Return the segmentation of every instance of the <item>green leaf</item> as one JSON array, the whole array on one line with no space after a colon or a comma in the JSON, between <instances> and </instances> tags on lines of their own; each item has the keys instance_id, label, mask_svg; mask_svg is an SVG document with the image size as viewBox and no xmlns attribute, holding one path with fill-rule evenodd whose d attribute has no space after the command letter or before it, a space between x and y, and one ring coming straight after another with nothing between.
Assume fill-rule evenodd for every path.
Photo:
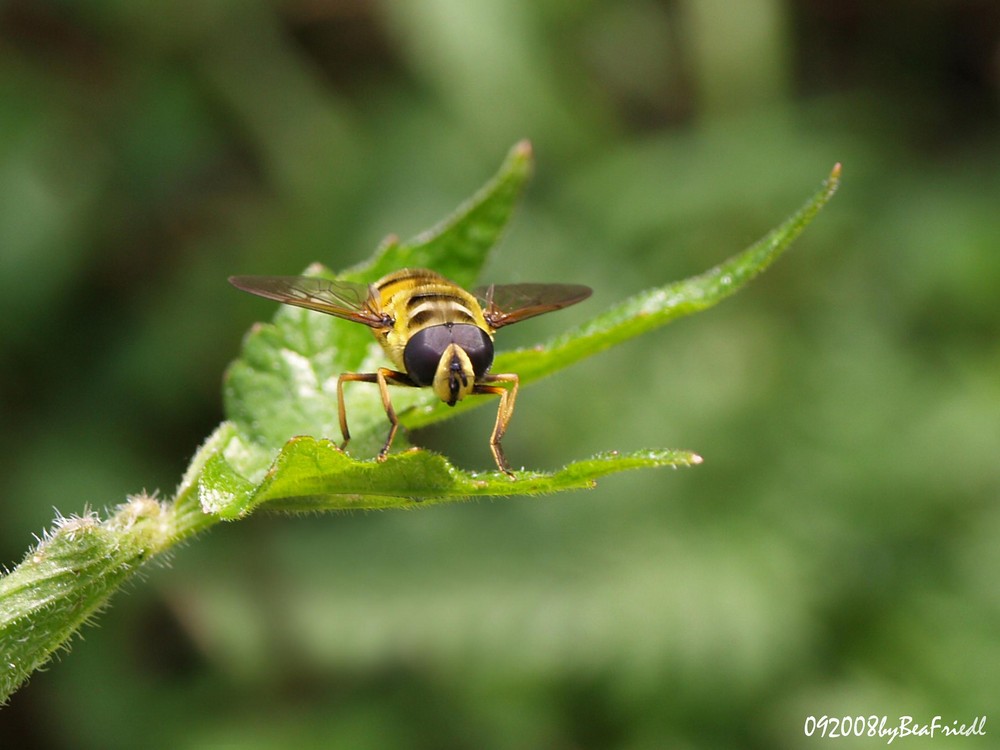
<instances>
[{"instance_id":1,"label":"green leaf","mask_svg":"<svg viewBox=\"0 0 1000 750\"><path fill-rule=\"evenodd\" d=\"M700 463L698 455L683 451L610 452L571 464L554 473L518 472L514 481L497 472L479 474L461 471L437 454L417 449L401 450L380 463L372 460L388 427L377 388L357 387L348 400L354 459L325 439L339 434L335 386L340 372L374 369L383 359L366 328L298 308L282 307L271 324L255 325L246 337L241 355L228 370L223 392L229 417L198 450L170 503L142 494L117 507L105 521L92 513L59 521L14 570L0 578L0 702L44 663L150 559L221 520L242 517L256 509L300 511L401 507L486 496L532 495L592 486L595 479L621 470ZM543 346L499 355L493 369L519 373L523 384L553 373L578 360L726 298L775 261L830 198L839 181L839 164L822 187L802 209L756 244L704 274L640 293ZM373 279L402 266L431 267L463 285L471 285L507 223L531 169L531 148L521 143L513 149L496 176L446 222L406 243L386 241L371 261L347 272L348 279ZM489 400L469 398L450 410L424 389L397 389L392 397L404 426L423 426ZM329 275L320 265L308 272Z\"/></svg>"},{"instance_id":2,"label":"green leaf","mask_svg":"<svg viewBox=\"0 0 1000 750\"><path fill-rule=\"evenodd\" d=\"M489 496L538 495L564 490L590 488L598 477L624 470L668 466L685 466L700 463L700 456L685 451L650 451L628 454L609 453L574 463L555 473L519 471L515 482L500 472L471 473L458 470L442 456L425 450L412 449L391 455L383 462L353 460L330 441L303 436L291 439L284 447L260 485L242 484L220 454L212 458L202 476L201 495L212 499L206 509L227 519L243 516L257 508L297 512L309 511L408 507Z\"/></svg>"},{"instance_id":3,"label":"green leaf","mask_svg":"<svg viewBox=\"0 0 1000 750\"><path fill-rule=\"evenodd\" d=\"M231 402L243 410L232 415L237 425L253 439L278 444L291 437L274 458L260 484L240 482L240 473L220 458L206 469L206 509L228 519L244 515L258 506L286 510L388 507L485 495L533 494L590 486L595 478L619 469L698 463L701 459L691 452L647 453L648 463L636 463L636 456L607 455L573 464L554 474L520 473L514 483L501 474L471 474L460 471L439 456L414 450L394 454L382 464L370 460L383 441L389 426L376 388L362 385L347 406L353 435L351 447L352 458L323 438L337 435L336 378L343 369L375 369L383 358L365 328L316 313L295 309L279 312L273 325L260 327L247 339L243 358L230 369ZM543 346L498 355L493 371L516 372L524 384L553 373L574 362L684 316L711 307L737 291L777 259L832 196L839 182L839 164L820 188L801 209L757 243L701 275L639 293ZM528 148L516 147L496 178L450 220L419 242L384 247L370 267L383 272L399 266L386 264L384 259L404 247L409 260L417 253L422 264L441 270L459 242L452 235L468 238L473 229L481 241L465 257L478 268L489 249L488 239L497 239L528 173ZM487 399L467 399L449 408L426 389L393 389L393 403L403 425L413 428L428 425L469 409L491 402ZM300 430L290 428L288 414L301 414ZM347 338L360 329L366 341ZM406 444L397 436L397 448ZM239 374L238 390L232 381Z\"/></svg>"}]
</instances>

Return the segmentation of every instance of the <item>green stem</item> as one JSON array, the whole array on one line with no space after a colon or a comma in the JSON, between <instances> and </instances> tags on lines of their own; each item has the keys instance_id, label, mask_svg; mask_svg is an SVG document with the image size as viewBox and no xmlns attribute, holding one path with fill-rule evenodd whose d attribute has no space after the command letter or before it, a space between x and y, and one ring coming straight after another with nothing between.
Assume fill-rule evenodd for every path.
<instances>
[{"instance_id":1,"label":"green stem","mask_svg":"<svg viewBox=\"0 0 1000 750\"><path fill-rule=\"evenodd\" d=\"M4 701L34 671L46 663L55 651L65 646L73 634L108 603L113 593L138 572L148 561L179 543L219 522L218 518L201 511L196 486L192 484L182 489L172 502L163 502L144 494L132 497L103 522L94 512L85 512L82 516L57 519L54 527L27 555L19 566L0 580L0 702Z\"/></svg>"}]
</instances>

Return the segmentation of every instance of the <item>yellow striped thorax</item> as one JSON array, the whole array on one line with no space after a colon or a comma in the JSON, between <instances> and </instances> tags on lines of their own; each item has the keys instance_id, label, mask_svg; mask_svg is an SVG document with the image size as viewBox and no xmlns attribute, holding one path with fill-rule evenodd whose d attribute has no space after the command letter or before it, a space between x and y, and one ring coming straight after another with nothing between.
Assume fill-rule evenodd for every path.
<instances>
[{"instance_id":1,"label":"yellow striped thorax","mask_svg":"<svg viewBox=\"0 0 1000 750\"><path fill-rule=\"evenodd\" d=\"M376 331L376 337L392 363L407 373L419 386L431 386L440 399L452 405L471 393L474 385L488 371L493 359L493 330L485 318L481 305L473 295L436 273L426 269L403 269L382 278L371 286L372 305L392 319L392 325Z\"/></svg>"}]
</instances>

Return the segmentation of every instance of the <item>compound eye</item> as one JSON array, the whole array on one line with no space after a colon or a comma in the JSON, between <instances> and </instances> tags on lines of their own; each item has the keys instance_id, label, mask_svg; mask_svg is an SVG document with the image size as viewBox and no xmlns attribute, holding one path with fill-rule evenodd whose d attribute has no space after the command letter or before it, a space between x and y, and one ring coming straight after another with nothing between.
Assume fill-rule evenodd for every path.
<instances>
[{"instance_id":1,"label":"compound eye","mask_svg":"<svg viewBox=\"0 0 1000 750\"><path fill-rule=\"evenodd\" d=\"M477 326L467 324L453 325L452 336L453 341L465 351L472 365L474 374L477 381L484 376L492 364L494 355L494 348L493 341L486 332Z\"/></svg>"},{"instance_id":2,"label":"compound eye","mask_svg":"<svg viewBox=\"0 0 1000 750\"><path fill-rule=\"evenodd\" d=\"M410 338L405 347L403 355L404 363L407 373L418 386L427 386L432 384L443 353L452 342L451 333L445 325L425 328L419 331Z\"/></svg>"}]
</instances>

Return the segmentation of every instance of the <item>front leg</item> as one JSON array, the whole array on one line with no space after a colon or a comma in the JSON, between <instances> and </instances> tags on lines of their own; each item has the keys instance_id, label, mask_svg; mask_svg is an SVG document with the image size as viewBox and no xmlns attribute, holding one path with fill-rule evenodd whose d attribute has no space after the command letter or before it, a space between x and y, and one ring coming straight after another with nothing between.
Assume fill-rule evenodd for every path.
<instances>
[{"instance_id":1,"label":"front leg","mask_svg":"<svg viewBox=\"0 0 1000 750\"><path fill-rule=\"evenodd\" d=\"M344 373L339 376L337 386L339 417L340 426L343 438L340 450L345 450L350 440L350 435L347 423L343 388L343 384L348 381L378 383L384 410L390 422L390 430L384 445L377 456L377 460L384 461L388 453L399 426L399 422L392 404L388 389L388 384L416 387L415 383L404 373L385 368L380 368L374 373Z\"/></svg>"},{"instance_id":2,"label":"front leg","mask_svg":"<svg viewBox=\"0 0 1000 750\"><path fill-rule=\"evenodd\" d=\"M519 386L518 374L510 373L485 376L482 383L476 385L473 392L479 394L494 394L500 397L496 421L490 440L490 448L498 468L512 480L516 478L504 454L501 444L501 440L505 433L513 412ZM499 385L489 385L489 383L511 383L509 389Z\"/></svg>"}]
</instances>

